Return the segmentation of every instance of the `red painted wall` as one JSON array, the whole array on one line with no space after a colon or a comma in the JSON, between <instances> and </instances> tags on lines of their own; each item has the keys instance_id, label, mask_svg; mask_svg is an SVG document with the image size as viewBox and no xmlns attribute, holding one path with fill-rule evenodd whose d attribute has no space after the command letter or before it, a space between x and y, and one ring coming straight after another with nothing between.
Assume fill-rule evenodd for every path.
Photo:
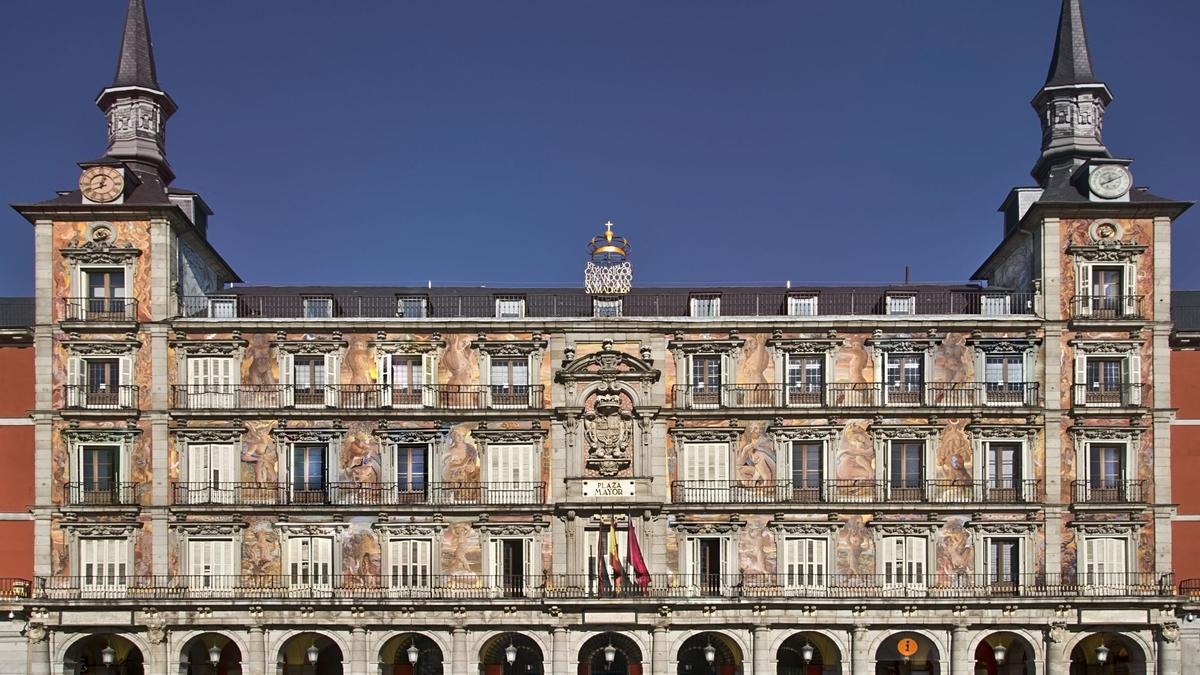
<instances>
[{"instance_id":1,"label":"red painted wall","mask_svg":"<svg viewBox=\"0 0 1200 675\"><path fill-rule=\"evenodd\" d=\"M13 420L25 420L34 405L34 348L30 345L6 345L0 345L0 416L5 423L0 424L0 513L4 514L0 520L0 578L6 577L31 578L33 567L33 522L28 520L11 520L27 512L34 499L33 465L34 461L34 439L33 426L26 424L12 424ZM8 593L9 589L0 587L0 594Z\"/></svg>"},{"instance_id":2,"label":"red painted wall","mask_svg":"<svg viewBox=\"0 0 1200 675\"><path fill-rule=\"evenodd\" d=\"M1171 431L1172 463L1172 481L1174 501L1179 504L1178 515L1183 516L1200 516L1200 490L1195 489L1200 479L1200 425L1174 424ZM1200 350L1173 350L1171 359L1172 405L1178 409L1177 420L1200 420ZM1177 520L1173 524L1173 565L1177 580L1200 578L1200 521Z\"/></svg>"}]
</instances>

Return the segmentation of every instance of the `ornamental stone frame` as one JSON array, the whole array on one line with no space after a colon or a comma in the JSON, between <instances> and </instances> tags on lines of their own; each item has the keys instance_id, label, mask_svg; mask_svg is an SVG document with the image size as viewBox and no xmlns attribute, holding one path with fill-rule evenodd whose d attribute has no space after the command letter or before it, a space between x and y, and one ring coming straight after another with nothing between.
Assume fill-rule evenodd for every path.
<instances>
[{"instance_id":1,"label":"ornamental stone frame","mask_svg":"<svg viewBox=\"0 0 1200 675\"><path fill-rule=\"evenodd\" d=\"M937 439L942 427L936 425L932 417L927 424L886 424L876 421L869 426L868 431L874 442L876 457L875 467L877 480L887 482L890 463L890 446L893 441L911 440L924 442L924 449L922 459L922 480L930 480L935 469L931 460L937 456Z\"/></svg>"},{"instance_id":2,"label":"ornamental stone frame","mask_svg":"<svg viewBox=\"0 0 1200 675\"><path fill-rule=\"evenodd\" d=\"M380 441L381 459L381 479L387 483L389 476L394 483L395 477L395 449L400 446L425 446L427 450L426 468L427 476L431 474L430 467L439 466L446 437L449 432L448 428L418 429L388 429L388 420L382 420L379 427L371 433Z\"/></svg>"},{"instance_id":3,"label":"ornamental stone frame","mask_svg":"<svg viewBox=\"0 0 1200 675\"><path fill-rule=\"evenodd\" d=\"M1076 459L1075 463L1076 475L1076 480L1081 481L1087 480L1089 467L1085 457L1089 444L1095 442L1108 442L1124 445L1124 466L1132 469L1137 466L1132 461L1136 454L1136 449L1146 428L1138 426L1114 427L1099 427L1073 426L1069 429L1074 440Z\"/></svg>"},{"instance_id":4,"label":"ornamental stone frame","mask_svg":"<svg viewBox=\"0 0 1200 675\"><path fill-rule=\"evenodd\" d=\"M823 357L822 380L823 385L829 383L833 362L833 354L844 344L844 339L838 336L838 332L832 329L827 332L824 338L810 337L784 337L782 329L775 329L765 345L771 349L776 376L775 381L784 384L786 397L788 359L792 356ZM787 399L783 399L786 405Z\"/></svg>"},{"instance_id":5,"label":"ornamental stone frame","mask_svg":"<svg viewBox=\"0 0 1200 675\"><path fill-rule=\"evenodd\" d=\"M973 460L973 479L980 481L987 481L988 461L987 445L991 443L1011 443L1020 445L1020 476L1014 477L1017 481L1033 480L1035 468L1032 457L1041 426L1036 424L1036 418L1032 418L1025 424L996 424L974 419L967 425L966 432L972 446ZM1026 495L1026 501L1033 501L1038 495Z\"/></svg>"},{"instance_id":6,"label":"ornamental stone frame","mask_svg":"<svg viewBox=\"0 0 1200 675\"><path fill-rule=\"evenodd\" d=\"M61 434L67 446L69 466L68 470L69 482L79 482L79 447L86 445L106 445L119 447L118 472L118 482L128 481L131 449L135 440L142 432L141 428L134 426L128 426L123 429L97 429L72 427L62 430ZM63 494L64 506L67 496ZM138 508L131 504L129 508Z\"/></svg>"},{"instance_id":7,"label":"ornamental stone frame","mask_svg":"<svg viewBox=\"0 0 1200 675\"><path fill-rule=\"evenodd\" d=\"M832 425L796 426L785 426L782 419L776 419L764 430L775 447L777 468L776 477L791 477L792 461L791 445L799 440L821 443L821 458L822 480L829 479L830 468L834 466L833 457L836 450L836 442L842 428Z\"/></svg>"},{"instance_id":8,"label":"ornamental stone frame","mask_svg":"<svg viewBox=\"0 0 1200 675\"><path fill-rule=\"evenodd\" d=\"M433 522L406 522L394 521L390 520L377 520L371 526L379 540L381 551L381 569L387 569L390 563L390 543L394 540L422 540L430 542L430 574L435 577L441 574L441 532L449 525L441 520Z\"/></svg>"}]
</instances>

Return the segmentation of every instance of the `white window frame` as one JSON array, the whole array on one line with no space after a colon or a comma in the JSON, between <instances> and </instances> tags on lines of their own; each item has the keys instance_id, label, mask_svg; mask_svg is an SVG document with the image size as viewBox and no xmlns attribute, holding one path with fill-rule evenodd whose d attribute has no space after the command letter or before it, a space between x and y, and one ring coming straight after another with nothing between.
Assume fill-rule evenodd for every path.
<instances>
[{"instance_id":1,"label":"white window frame","mask_svg":"<svg viewBox=\"0 0 1200 675\"><path fill-rule=\"evenodd\" d=\"M1129 576L1136 567L1134 558L1135 542L1132 537L1120 535L1082 536L1078 547L1078 574L1081 585L1086 587L1085 592L1104 594L1108 592L1120 595L1129 585ZM1097 555L1098 547L1109 549ZM1116 551L1117 546L1124 547L1121 551ZM1096 560L1103 555L1104 559Z\"/></svg>"},{"instance_id":2,"label":"white window frame","mask_svg":"<svg viewBox=\"0 0 1200 675\"><path fill-rule=\"evenodd\" d=\"M818 445L820 449L820 474L816 490L820 491L819 499L824 499L827 491L826 485L830 479L830 469L832 458L831 444L828 439L800 439L790 439L776 444L777 450L777 477L788 481L793 491L803 489L808 490L813 488L806 486L802 488L796 485L793 478L794 464L794 449L797 444L804 445Z\"/></svg>"},{"instance_id":3,"label":"white window frame","mask_svg":"<svg viewBox=\"0 0 1200 675\"><path fill-rule=\"evenodd\" d=\"M928 536L918 535L885 535L880 538L879 570L884 588L900 589L909 588L924 589L928 585L930 573L930 542ZM898 573L893 566L897 564L904 568ZM897 545L904 547L902 551L896 552Z\"/></svg>"},{"instance_id":4,"label":"white window frame","mask_svg":"<svg viewBox=\"0 0 1200 675\"><path fill-rule=\"evenodd\" d=\"M333 532L327 534L309 535L288 535L284 542L284 575L290 588L302 590L316 588L331 589L338 571L338 539ZM328 542L328 559L321 560L323 551L316 550L317 542ZM309 549L314 555L309 554L309 560L303 560L299 554L303 552L304 541L309 541ZM303 569L303 565L310 565L308 570ZM317 566L316 570L311 569L313 565ZM326 565L325 571L319 568Z\"/></svg>"},{"instance_id":5,"label":"white window frame","mask_svg":"<svg viewBox=\"0 0 1200 675\"><path fill-rule=\"evenodd\" d=\"M889 294L885 296L886 310L886 314L892 316L914 316L917 314L916 307L916 294Z\"/></svg>"},{"instance_id":6,"label":"white window frame","mask_svg":"<svg viewBox=\"0 0 1200 675\"><path fill-rule=\"evenodd\" d=\"M992 445L1013 445L1017 446L1014 469L1012 478L1013 484L1012 488L1024 502L1035 501L1036 494L1025 494L1025 482L1032 471L1029 454L1029 445L1025 437L1020 438L988 438L979 443L977 447L973 447L979 459L973 463L978 467L979 474L975 477L982 481L984 492L983 497L985 502L993 501L988 496L989 490L1003 490L1007 488L993 487L993 458Z\"/></svg>"},{"instance_id":7,"label":"white window frame","mask_svg":"<svg viewBox=\"0 0 1200 675\"><path fill-rule=\"evenodd\" d=\"M383 388L383 403L386 407L407 408L431 407L437 404L437 379L438 359L434 352L426 352L418 355L410 354L385 353L380 355L377 362L378 382ZM420 396L414 399L397 400L395 392L400 390L393 388L393 366L396 358L407 359L420 359L420 383L410 383L408 390L419 388Z\"/></svg>"},{"instance_id":8,"label":"white window frame","mask_svg":"<svg viewBox=\"0 0 1200 675\"><path fill-rule=\"evenodd\" d=\"M980 380L983 388L983 403L988 406L1009 407L1019 407L1027 405L1026 399L1029 395L1028 390L1033 364L1030 350L1026 349L1019 354L1004 353L980 352L976 362L977 372L981 374ZM1004 397L1002 391L993 396L990 392L989 387L992 383L988 378L988 360L995 358L1004 358L1017 356L1021 362L1022 386L1016 396ZM1008 385L1015 384L1011 380L995 383ZM1016 398L1012 401L1004 400L1006 398Z\"/></svg>"},{"instance_id":9,"label":"white window frame","mask_svg":"<svg viewBox=\"0 0 1200 675\"><path fill-rule=\"evenodd\" d=\"M495 297L495 317L502 319L520 319L526 317L527 303L527 298L523 296L517 296L513 295L509 296L500 295Z\"/></svg>"},{"instance_id":10,"label":"white window frame","mask_svg":"<svg viewBox=\"0 0 1200 675\"><path fill-rule=\"evenodd\" d=\"M784 407L819 407L825 404L825 391L829 383L828 376L830 369L830 356L827 350L824 354L797 354L789 353L784 355L783 366L784 398ZM806 382L800 389L802 394L817 396L817 401L813 403L794 403L791 394L793 390L791 375L793 360L799 361L804 360L814 360L820 362L820 381L815 392L808 390L809 386Z\"/></svg>"},{"instance_id":11,"label":"white window frame","mask_svg":"<svg viewBox=\"0 0 1200 675\"><path fill-rule=\"evenodd\" d=\"M1013 298L1011 294L994 293L985 293L980 296L980 315L985 316L1007 316L1013 314L1012 307Z\"/></svg>"},{"instance_id":12,"label":"white window frame","mask_svg":"<svg viewBox=\"0 0 1200 675\"><path fill-rule=\"evenodd\" d=\"M883 398L882 402L885 406L902 407L918 407L923 406L928 398L927 393L931 368L931 357L928 349L917 352L910 351L898 352L887 351L882 353L883 358L878 360L878 381L882 388L881 393ZM891 400L892 393L887 377L890 364L898 357L908 357L910 356L920 358L920 379L918 391L914 392L903 391L896 393L905 394L915 393L919 401L915 404L905 402L896 403Z\"/></svg>"},{"instance_id":13,"label":"white window frame","mask_svg":"<svg viewBox=\"0 0 1200 675\"><path fill-rule=\"evenodd\" d=\"M393 593L402 594L416 592L424 594L434 585L440 553L439 543L431 536L389 536L384 543L383 562L384 585Z\"/></svg>"},{"instance_id":14,"label":"white window frame","mask_svg":"<svg viewBox=\"0 0 1200 675\"><path fill-rule=\"evenodd\" d=\"M184 565L187 571L188 587L191 591L231 590L237 586L237 581L240 576L240 563L241 557L237 539L233 537L190 537L186 540ZM195 550L206 545L213 550L207 552ZM202 568L207 567L211 568L206 573ZM199 556L210 557L207 561ZM221 548L227 548L222 555Z\"/></svg>"},{"instance_id":15,"label":"white window frame","mask_svg":"<svg viewBox=\"0 0 1200 675\"><path fill-rule=\"evenodd\" d=\"M511 535L488 534L484 543L484 563L492 591L498 597L503 596L505 589L502 581L505 576L503 569L503 546L505 541L521 541L523 548L523 564L522 587L523 595L530 596L536 593L537 584L533 582L541 572L541 557L540 536L534 532L530 534Z\"/></svg>"},{"instance_id":16,"label":"white window frame","mask_svg":"<svg viewBox=\"0 0 1200 675\"><path fill-rule=\"evenodd\" d=\"M538 376L538 369L539 363L535 354L531 353L525 356L494 356L490 354L486 355L481 373L481 379L486 391L486 403L488 407L496 409L523 409L537 406L535 399L537 388L534 384ZM525 358L526 368L526 382L522 384L513 382L497 383L493 381L493 362L497 360L519 360ZM513 391L513 399L501 398L499 403L493 387L506 387ZM514 395L519 394L519 387L526 387L526 394L523 400L517 400Z\"/></svg>"},{"instance_id":17,"label":"white window frame","mask_svg":"<svg viewBox=\"0 0 1200 675\"><path fill-rule=\"evenodd\" d=\"M1077 350L1075 361L1075 384L1072 403L1086 407L1126 407L1142 405L1141 387L1142 381L1141 356L1137 349L1132 349L1120 352L1095 352L1081 353ZM1087 365L1090 360L1120 360L1121 384L1122 389L1128 388L1128 400L1125 391L1119 392L1119 401L1115 403L1088 400L1091 389L1087 380ZM1081 388L1084 393L1080 395Z\"/></svg>"},{"instance_id":18,"label":"white window frame","mask_svg":"<svg viewBox=\"0 0 1200 675\"><path fill-rule=\"evenodd\" d=\"M383 484L395 487L398 495L402 497L412 493L401 491L398 479L399 460L398 456L401 448L423 448L425 453L425 467L424 484L426 492L426 499L433 497L429 492L432 475L432 468L434 460L433 453L433 443L414 443L392 442L385 445L386 450L382 470L386 472L382 478Z\"/></svg>"},{"instance_id":19,"label":"white window frame","mask_svg":"<svg viewBox=\"0 0 1200 675\"><path fill-rule=\"evenodd\" d=\"M302 314L304 319L330 319L334 317L334 299L329 296L302 296Z\"/></svg>"},{"instance_id":20,"label":"white window frame","mask_svg":"<svg viewBox=\"0 0 1200 675\"><path fill-rule=\"evenodd\" d=\"M88 296L89 289L88 280L88 273L92 272L115 271L122 271L124 278L124 296L120 297L128 301L133 299L133 266L128 264L78 264L74 275L79 291L79 298L85 299L84 307L82 307L81 318L87 318L89 312L86 301L93 299Z\"/></svg>"},{"instance_id":21,"label":"white window frame","mask_svg":"<svg viewBox=\"0 0 1200 675\"><path fill-rule=\"evenodd\" d=\"M722 596L728 595L732 587L732 581L740 568L737 542L733 534L715 534L688 534L683 537L679 558L681 567L680 571L686 585L693 595L712 595L711 591L715 590ZM701 540L718 540L720 549L720 570L715 588L706 584L700 569L701 558L699 554Z\"/></svg>"},{"instance_id":22,"label":"white window frame","mask_svg":"<svg viewBox=\"0 0 1200 675\"><path fill-rule=\"evenodd\" d=\"M1124 317L1132 317L1137 313L1136 300L1137 264L1133 262L1100 262L1078 261L1076 265L1076 294L1077 298L1074 309L1076 316L1089 317L1093 315L1092 301L1098 297L1097 291L1093 286L1093 268L1122 268L1122 293Z\"/></svg>"},{"instance_id":23,"label":"white window frame","mask_svg":"<svg viewBox=\"0 0 1200 675\"><path fill-rule=\"evenodd\" d=\"M691 317L696 318L719 318L721 314L720 306L721 302L721 295L716 293L700 293L689 296L689 312Z\"/></svg>"},{"instance_id":24,"label":"white window frame","mask_svg":"<svg viewBox=\"0 0 1200 675\"><path fill-rule=\"evenodd\" d=\"M128 443L101 442L95 443L80 439L71 444L72 456L71 468L73 472L73 483L82 484L84 475L83 466L83 447L109 447L115 449L116 471L115 483L120 484L129 482L129 460Z\"/></svg>"},{"instance_id":25,"label":"white window frame","mask_svg":"<svg viewBox=\"0 0 1200 675\"><path fill-rule=\"evenodd\" d=\"M222 409L237 407L237 388L240 383L240 363L235 356L196 356L190 355L184 358L184 369L187 387L186 401L189 409L207 408Z\"/></svg>"},{"instance_id":26,"label":"white window frame","mask_svg":"<svg viewBox=\"0 0 1200 675\"><path fill-rule=\"evenodd\" d=\"M428 314L428 299L424 296L413 295L409 296L397 296L396 316L399 318L427 318ZM420 304L420 308L415 315L405 311L406 304L415 302Z\"/></svg>"},{"instance_id":27,"label":"white window frame","mask_svg":"<svg viewBox=\"0 0 1200 675\"><path fill-rule=\"evenodd\" d=\"M483 503L488 504L500 504L527 505L537 503L538 488L541 479L539 446L533 443L487 443L484 450L484 460L482 468L483 492Z\"/></svg>"},{"instance_id":28,"label":"white window frame","mask_svg":"<svg viewBox=\"0 0 1200 675\"><path fill-rule=\"evenodd\" d=\"M286 442L278 445L286 450L286 458L280 458L280 476L286 482L284 486L290 499L294 499L296 490L294 458L297 446L324 446L323 468L323 486L327 500L330 494L330 486L332 474L332 462L337 456L337 447L333 439L324 441L304 442Z\"/></svg>"},{"instance_id":29,"label":"white window frame","mask_svg":"<svg viewBox=\"0 0 1200 675\"><path fill-rule=\"evenodd\" d=\"M307 357L323 356L324 360L323 371L324 383L319 385L323 388L323 403L296 403L295 394L296 381L295 374L295 359L297 354L289 352L283 352L280 356L280 383L283 387L283 406L288 407L315 408L326 407L336 407L339 403L339 390L337 386L340 382L340 354L336 350L322 354L302 354Z\"/></svg>"},{"instance_id":30,"label":"white window frame","mask_svg":"<svg viewBox=\"0 0 1200 675\"><path fill-rule=\"evenodd\" d=\"M82 536L77 540L79 584L83 593L100 593L122 591L128 587L133 565L131 557L130 541L129 537L96 537ZM96 566L110 568L96 570Z\"/></svg>"},{"instance_id":31,"label":"white window frame","mask_svg":"<svg viewBox=\"0 0 1200 675\"><path fill-rule=\"evenodd\" d=\"M777 534L779 555L778 560L779 583L782 587L791 589L820 588L827 585L830 566L829 549L829 538L809 535L789 535Z\"/></svg>"},{"instance_id":32,"label":"white window frame","mask_svg":"<svg viewBox=\"0 0 1200 675\"><path fill-rule=\"evenodd\" d=\"M789 295L787 298L787 315L791 317L815 317L819 315L819 300L817 295Z\"/></svg>"},{"instance_id":33,"label":"white window frame","mask_svg":"<svg viewBox=\"0 0 1200 675\"><path fill-rule=\"evenodd\" d=\"M65 398L66 407L77 408L118 409L137 408L139 403L133 389L133 373L134 353L115 355L87 355L73 354L68 358L67 387L68 394ZM90 388L88 380L89 363L93 361L109 361L115 359L118 363L116 390L116 406L100 403L90 402Z\"/></svg>"},{"instance_id":34,"label":"white window frame","mask_svg":"<svg viewBox=\"0 0 1200 675\"><path fill-rule=\"evenodd\" d=\"M207 502L218 503L234 503L237 493L237 484L241 483L240 472L240 458L235 442L209 443L187 442L185 449L186 465L187 469L186 482L190 484L188 492L204 489L208 494ZM214 463L214 457L221 453L227 453L225 457L217 457ZM197 475L203 470L208 475ZM214 481L213 476L214 471L218 479Z\"/></svg>"},{"instance_id":35,"label":"white window frame","mask_svg":"<svg viewBox=\"0 0 1200 675\"><path fill-rule=\"evenodd\" d=\"M726 441L708 442L685 441L682 446L682 455L679 459L679 480L684 482L685 490L699 488L699 492L711 501L730 502L732 451L730 443Z\"/></svg>"},{"instance_id":36,"label":"white window frame","mask_svg":"<svg viewBox=\"0 0 1200 675\"><path fill-rule=\"evenodd\" d=\"M729 354L701 353L687 355L685 366L687 370L687 399L684 403L685 408L719 408L727 403L727 385L732 384L726 380L732 371ZM695 396L698 385L695 376L694 363L697 358L704 359L717 359L719 364L717 390L717 402L711 402L704 400L697 402Z\"/></svg>"},{"instance_id":37,"label":"white window frame","mask_svg":"<svg viewBox=\"0 0 1200 675\"><path fill-rule=\"evenodd\" d=\"M983 571L985 582L989 585L999 585L1003 591L1014 591L1024 586L1023 580L1030 570L1029 561L1029 552L1031 548L1028 535L1020 534L1001 534L984 532L980 538L982 544L978 555L977 568ZM993 580L992 546L997 540L1015 541L1017 545L1017 562L1018 568L1013 572L1014 579L1011 583L1001 580Z\"/></svg>"}]
</instances>

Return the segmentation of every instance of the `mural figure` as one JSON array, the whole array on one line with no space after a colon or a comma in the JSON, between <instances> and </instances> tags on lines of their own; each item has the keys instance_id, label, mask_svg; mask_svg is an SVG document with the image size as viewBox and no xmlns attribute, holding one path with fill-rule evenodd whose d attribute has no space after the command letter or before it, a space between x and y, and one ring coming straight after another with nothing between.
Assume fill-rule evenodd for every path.
<instances>
[{"instance_id":1,"label":"mural figure","mask_svg":"<svg viewBox=\"0 0 1200 675\"><path fill-rule=\"evenodd\" d=\"M764 431L761 423L756 422L749 425L745 435L745 442L738 450L735 456L736 474L741 485L769 485L775 480L777 463L775 447L771 438Z\"/></svg>"},{"instance_id":2,"label":"mural figure","mask_svg":"<svg viewBox=\"0 0 1200 675\"><path fill-rule=\"evenodd\" d=\"M626 409L622 409L622 396L614 391L606 391L595 394L594 406L583 414L583 426L587 447L587 467L606 477L615 476L631 464L632 458L633 415Z\"/></svg>"},{"instance_id":3,"label":"mural figure","mask_svg":"<svg viewBox=\"0 0 1200 675\"><path fill-rule=\"evenodd\" d=\"M243 449L241 460L247 463L253 483L268 484L277 482L279 478L279 464L278 455L273 440L270 436L271 422L261 421L251 421L246 423L247 430L243 438Z\"/></svg>"},{"instance_id":4,"label":"mural figure","mask_svg":"<svg viewBox=\"0 0 1200 675\"><path fill-rule=\"evenodd\" d=\"M480 468L478 451L471 438L471 424L460 424L451 428L449 432L449 441L443 456L443 463L442 474L444 482L477 483L480 479Z\"/></svg>"},{"instance_id":5,"label":"mural figure","mask_svg":"<svg viewBox=\"0 0 1200 675\"><path fill-rule=\"evenodd\" d=\"M742 573L749 575L763 575L774 574L776 570L776 544L773 534L767 525L769 518L764 516L757 516L749 518L747 524L738 540L739 552Z\"/></svg>"},{"instance_id":6,"label":"mural figure","mask_svg":"<svg viewBox=\"0 0 1200 675\"><path fill-rule=\"evenodd\" d=\"M366 337L362 335L354 335L349 338L341 369L342 376L344 383L355 385L366 385L375 384L375 379L371 375L378 370Z\"/></svg>"},{"instance_id":7,"label":"mural figure","mask_svg":"<svg viewBox=\"0 0 1200 675\"><path fill-rule=\"evenodd\" d=\"M853 576L875 574L875 560L873 539L871 533L867 530L864 516L850 516L838 532L836 540L836 560L837 572L841 575Z\"/></svg>"},{"instance_id":8,"label":"mural figure","mask_svg":"<svg viewBox=\"0 0 1200 675\"><path fill-rule=\"evenodd\" d=\"M353 423L341 447L340 460L340 468L344 480L361 484L368 483L380 483L382 476L379 451L374 438L362 423Z\"/></svg>"},{"instance_id":9,"label":"mural figure","mask_svg":"<svg viewBox=\"0 0 1200 675\"><path fill-rule=\"evenodd\" d=\"M745 337L745 342L741 352L738 371L738 383L750 385L768 383L770 378L768 374L773 371L773 360L765 344L767 336L759 334L750 334Z\"/></svg>"},{"instance_id":10,"label":"mural figure","mask_svg":"<svg viewBox=\"0 0 1200 675\"><path fill-rule=\"evenodd\" d=\"M443 535L442 563L443 573L454 576L473 576L479 574L482 565L481 558L481 546L478 536L469 523L456 523L449 526Z\"/></svg>"},{"instance_id":11,"label":"mural figure","mask_svg":"<svg viewBox=\"0 0 1200 675\"><path fill-rule=\"evenodd\" d=\"M345 583L365 586L377 584L381 569L381 547L376 537L368 530L357 530L347 536L344 541L343 546L342 570L345 576Z\"/></svg>"},{"instance_id":12,"label":"mural figure","mask_svg":"<svg viewBox=\"0 0 1200 675\"><path fill-rule=\"evenodd\" d=\"M270 339L267 334L256 333L248 335L242 363L242 385L258 385L275 384L277 380L277 363L271 351Z\"/></svg>"},{"instance_id":13,"label":"mural figure","mask_svg":"<svg viewBox=\"0 0 1200 675\"><path fill-rule=\"evenodd\" d=\"M246 576L261 575L281 575L281 555L279 535L274 530L269 520L264 519L254 523L246 530L244 537L242 572Z\"/></svg>"},{"instance_id":14,"label":"mural figure","mask_svg":"<svg viewBox=\"0 0 1200 675\"><path fill-rule=\"evenodd\" d=\"M842 480L858 479L863 480L873 480L875 476L873 443L865 421L852 421L847 424L841 433L834 459L836 478Z\"/></svg>"},{"instance_id":15,"label":"mural figure","mask_svg":"<svg viewBox=\"0 0 1200 675\"><path fill-rule=\"evenodd\" d=\"M972 480L973 454L972 446L965 432L965 427L968 421L964 419L949 421L939 435L936 453L936 468L937 478L943 480L951 480L968 486Z\"/></svg>"},{"instance_id":16,"label":"mural figure","mask_svg":"<svg viewBox=\"0 0 1200 675\"><path fill-rule=\"evenodd\" d=\"M478 384L478 361L471 344L471 336L464 334L453 334L447 337L445 352L440 362L440 369L446 376L445 384L454 385L469 385Z\"/></svg>"},{"instance_id":17,"label":"mural figure","mask_svg":"<svg viewBox=\"0 0 1200 675\"><path fill-rule=\"evenodd\" d=\"M940 580L951 581L972 574L974 566L974 548L970 534L965 527L970 519L964 516L953 516L947 518L937 537L937 551L936 570Z\"/></svg>"}]
</instances>

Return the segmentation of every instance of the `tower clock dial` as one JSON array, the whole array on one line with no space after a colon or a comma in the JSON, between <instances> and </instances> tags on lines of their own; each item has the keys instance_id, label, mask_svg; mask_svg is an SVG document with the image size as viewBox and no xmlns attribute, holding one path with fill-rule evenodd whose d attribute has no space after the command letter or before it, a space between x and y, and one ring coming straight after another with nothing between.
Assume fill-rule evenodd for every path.
<instances>
[{"instance_id":1,"label":"tower clock dial","mask_svg":"<svg viewBox=\"0 0 1200 675\"><path fill-rule=\"evenodd\" d=\"M114 201L123 193L125 186L125 180L123 175L118 169L107 166L90 167L82 173L79 186L82 193L88 200L99 203L108 203Z\"/></svg>"},{"instance_id":2,"label":"tower clock dial","mask_svg":"<svg viewBox=\"0 0 1200 675\"><path fill-rule=\"evenodd\" d=\"M1108 164L1097 167L1090 172L1088 179L1089 188L1097 196L1104 199L1115 199L1121 197L1127 193L1131 186L1132 178L1128 169L1122 165Z\"/></svg>"}]
</instances>

